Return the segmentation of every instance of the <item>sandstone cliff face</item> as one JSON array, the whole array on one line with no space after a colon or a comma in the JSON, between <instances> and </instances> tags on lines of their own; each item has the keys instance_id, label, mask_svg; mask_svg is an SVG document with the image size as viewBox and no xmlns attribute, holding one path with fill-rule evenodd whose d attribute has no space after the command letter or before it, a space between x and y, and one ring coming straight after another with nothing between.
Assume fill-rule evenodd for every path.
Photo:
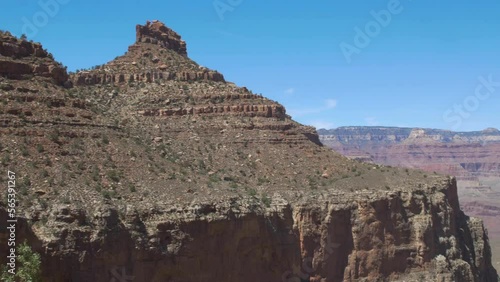
<instances>
[{"instance_id":1,"label":"sandstone cliff face","mask_svg":"<svg viewBox=\"0 0 500 282\"><path fill-rule=\"evenodd\" d=\"M238 202L197 203L179 208L172 207L163 211L137 211L130 207L123 213L110 206L104 206L87 215L82 211L65 204L52 207L48 224L31 226L25 223L19 235L33 242L36 249L43 254L46 281L111 281L117 273L138 281L296 281L300 278L307 281L496 281L497 276L488 259L491 255L487 236L480 220L465 216L459 209L455 181L451 179L433 186L402 191L357 193L348 195L320 194L317 199L309 198L295 204L279 197L273 199L274 204L266 208L258 208L258 203L250 201ZM7 215L0 209L2 219Z\"/></svg>"},{"instance_id":2,"label":"sandstone cliff face","mask_svg":"<svg viewBox=\"0 0 500 282\"><path fill-rule=\"evenodd\" d=\"M137 40L126 54L98 68L69 75L74 87L66 89L41 77L16 80L8 71L0 75L0 168L16 171L19 195L17 239L28 242L42 257L43 281L300 281L434 281L495 281L496 274L491 262L488 238L480 220L468 218L459 211L455 180L437 175L426 175L422 172L354 162L322 146L314 129L294 122L280 104L225 81L214 71L201 67L186 57L180 38L156 21L137 29ZM0 233L0 252L5 253L7 234L2 226ZM0 224L5 222L5 203L0 200ZM196 71L207 75L191 76Z\"/></svg>"}]
</instances>

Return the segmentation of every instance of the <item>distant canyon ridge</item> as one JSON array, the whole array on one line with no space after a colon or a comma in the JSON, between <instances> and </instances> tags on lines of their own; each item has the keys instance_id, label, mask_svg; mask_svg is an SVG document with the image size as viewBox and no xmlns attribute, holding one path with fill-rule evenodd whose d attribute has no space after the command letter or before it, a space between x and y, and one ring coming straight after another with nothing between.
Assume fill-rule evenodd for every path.
<instances>
[{"instance_id":1,"label":"distant canyon ridge","mask_svg":"<svg viewBox=\"0 0 500 282\"><path fill-rule=\"evenodd\" d=\"M490 237L493 243L494 254L497 268L500 264L500 154L500 131L492 127L481 131L469 132L456 132L444 130L415 128L383 127L342 127L329 130L322 129L318 131L322 143L347 157L361 161L392 166L398 166L423 170L431 174L443 174L455 176L458 182L461 209L470 215L482 218L489 231Z\"/></svg>"}]
</instances>

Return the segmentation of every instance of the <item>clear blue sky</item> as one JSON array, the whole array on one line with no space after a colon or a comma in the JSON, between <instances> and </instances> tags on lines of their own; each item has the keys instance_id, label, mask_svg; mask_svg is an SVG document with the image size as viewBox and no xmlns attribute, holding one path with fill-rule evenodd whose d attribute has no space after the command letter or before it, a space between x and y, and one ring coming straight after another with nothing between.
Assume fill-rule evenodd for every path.
<instances>
[{"instance_id":1,"label":"clear blue sky","mask_svg":"<svg viewBox=\"0 0 500 282\"><path fill-rule=\"evenodd\" d=\"M253 0L130 1L16 0L2 3L0 29L8 30L17 35L26 32L29 38L40 42L71 70L104 63L123 53L135 39L135 24L144 24L146 20L159 19L179 33L187 43L189 56L200 64L222 72L228 80L284 104L295 120L306 124L328 128L347 125L378 125L440 128L467 131L500 126L500 2L496 0L471 1L467 0L370 1L350 0L341 1ZM355 42L356 29L369 30L368 45L360 39ZM390 14L391 19L381 16L381 23L374 23L375 18L372 12L383 11L384 15ZM348 61L341 46L349 46L351 53ZM486 86L478 80L480 76L493 81ZM44 10L42 3L52 3L52 9Z\"/></svg>"}]
</instances>

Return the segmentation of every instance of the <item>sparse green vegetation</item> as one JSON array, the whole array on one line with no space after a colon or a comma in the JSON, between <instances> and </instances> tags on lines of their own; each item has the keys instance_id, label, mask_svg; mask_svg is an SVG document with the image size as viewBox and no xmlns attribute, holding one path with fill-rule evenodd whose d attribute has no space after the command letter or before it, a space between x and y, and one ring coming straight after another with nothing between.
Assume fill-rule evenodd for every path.
<instances>
[{"instance_id":1,"label":"sparse green vegetation","mask_svg":"<svg viewBox=\"0 0 500 282\"><path fill-rule=\"evenodd\" d=\"M1 281L12 282L16 281L29 282L41 282L41 257L39 253L34 252L28 244L25 242L18 246L17 253L18 251L17 261L18 263L15 276L7 272L7 268L3 265L1 270L0 279Z\"/></svg>"},{"instance_id":2,"label":"sparse green vegetation","mask_svg":"<svg viewBox=\"0 0 500 282\"><path fill-rule=\"evenodd\" d=\"M50 158L48 156L44 159L44 163L45 165L50 167L51 165L52 167L52 162Z\"/></svg>"},{"instance_id":3,"label":"sparse green vegetation","mask_svg":"<svg viewBox=\"0 0 500 282\"><path fill-rule=\"evenodd\" d=\"M24 157L25 157L29 156L29 152L27 148L25 147L27 146L21 146L20 151L21 151L21 155Z\"/></svg>"},{"instance_id":4,"label":"sparse green vegetation","mask_svg":"<svg viewBox=\"0 0 500 282\"><path fill-rule=\"evenodd\" d=\"M49 139L50 140L55 143L59 143L60 142L59 137L60 139L60 133L57 129L49 133L48 137Z\"/></svg>"},{"instance_id":5,"label":"sparse green vegetation","mask_svg":"<svg viewBox=\"0 0 500 282\"><path fill-rule=\"evenodd\" d=\"M210 182L215 183L219 182L220 181L220 177L216 174L211 174L209 177Z\"/></svg>"},{"instance_id":6,"label":"sparse green vegetation","mask_svg":"<svg viewBox=\"0 0 500 282\"><path fill-rule=\"evenodd\" d=\"M129 191L133 193L137 191L137 190L134 184L130 183L129 184Z\"/></svg>"},{"instance_id":7,"label":"sparse green vegetation","mask_svg":"<svg viewBox=\"0 0 500 282\"><path fill-rule=\"evenodd\" d=\"M259 177L257 181L257 185L263 185L270 182L269 179L263 177Z\"/></svg>"},{"instance_id":8,"label":"sparse green vegetation","mask_svg":"<svg viewBox=\"0 0 500 282\"><path fill-rule=\"evenodd\" d=\"M253 188L249 188L247 191L248 195L252 197L255 197L257 195L257 191Z\"/></svg>"},{"instance_id":9,"label":"sparse green vegetation","mask_svg":"<svg viewBox=\"0 0 500 282\"><path fill-rule=\"evenodd\" d=\"M310 175L306 178L308 178L308 183L311 189L317 189L318 187L318 183L317 179L313 176Z\"/></svg>"},{"instance_id":10,"label":"sparse green vegetation","mask_svg":"<svg viewBox=\"0 0 500 282\"><path fill-rule=\"evenodd\" d=\"M45 150L43 146L44 145L39 144L38 143L36 148L38 153L43 153Z\"/></svg>"},{"instance_id":11,"label":"sparse green vegetation","mask_svg":"<svg viewBox=\"0 0 500 282\"><path fill-rule=\"evenodd\" d=\"M83 161L81 161L77 163L77 169L81 171L85 170L86 169L85 164Z\"/></svg>"},{"instance_id":12,"label":"sparse green vegetation","mask_svg":"<svg viewBox=\"0 0 500 282\"><path fill-rule=\"evenodd\" d=\"M263 193L261 197L261 200L263 204L267 207L270 207L272 202L272 199L265 193Z\"/></svg>"},{"instance_id":13,"label":"sparse green vegetation","mask_svg":"<svg viewBox=\"0 0 500 282\"><path fill-rule=\"evenodd\" d=\"M102 187L100 183L99 183L95 186L95 190L100 193L101 193L102 189Z\"/></svg>"},{"instance_id":14,"label":"sparse green vegetation","mask_svg":"<svg viewBox=\"0 0 500 282\"><path fill-rule=\"evenodd\" d=\"M201 173L204 174L205 174L207 170L205 162L202 160L198 160L198 167Z\"/></svg>"},{"instance_id":15,"label":"sparse green vegetation","mask_svg":"<svg viewBox=\"0 0 500 282\"><path fill-rule=\"evenodd\" d=\"M99 168L97 166L93 166L92 169L91 173L92 177L93 180L95 181L99 181L100 179L100 175Z\"/></svg>"},{"instance_id":16,"label":"sparse green vegetation","mask_svg":"<svg viewBox=\"0 0 500 282\"><path fill-rule=\"evenodd\" d=\"M115 170L111 170L107 172L107 177L111 180L115 182L120 182L120 180L121 176L119 172Z\"/></svg>"},{"instance_id":17,"label":"sparse green vegetation","mask_svg":"<svg viewBox=\"0 0 500 282\"><path fill-rule=\"evenodd\" d=\"M1 161L2 165L6 165L10 162L11 158L10 160L10 155L7 153L5 153L2 157Z\"/></svg>"},{"instance_id":18,"label":"sparse green vegetation","mask_svg":"<svg viewBox=\"0 0 500 282\"><path fill-rule=\"evenodd\" d=\"M70 171L71 169L70 165L67 163L63 163L62 166L65 172L66 171Z\"/></svg>"},{"instance_id":19,"label":"sparse green vegetation","mask_svg":"<svg viewBox=\"0 0 500 282\"><path fill-rule=\"evenodd\" d=\"M38 167L38 165L34 162L28 162L28 166L34 169L37 169Z\"/></svg>"},{"instance_id":20,"label":"sparse green vegetation","mask_svg":"<svg viewBox=\"0 0 500 282\"><path fill-rule=\"evenodd\" d=\"M24 176L24 177L21 182L21 188L20 186L22 194L26 195L27 194L27 190L31 185L31 181L29 177L30 176ZM24 194L23 192L24 189Z\"/></svg>"},{"instance_id":21,"label":"sparse green vegetation","mask_svg":"<svg viewBox=\"0 0 500 282\"><path fill-rule=\"evenodd\" d=\"M106 145L108 145L110 142L108 136L104 135L102 137L102 143Z\"/></svg>"},{"instance_id":22,"label":"sparse green vegetation","mask_svg":"<svg viewBox=\"0 0 500 282\"><path fill-rule=\"evenodd\" d=\"M114 190L102 190L102 192L101 193L104 198L109 199L115 198L117 196L117 192Z\"/></svg>"}]
</instances>

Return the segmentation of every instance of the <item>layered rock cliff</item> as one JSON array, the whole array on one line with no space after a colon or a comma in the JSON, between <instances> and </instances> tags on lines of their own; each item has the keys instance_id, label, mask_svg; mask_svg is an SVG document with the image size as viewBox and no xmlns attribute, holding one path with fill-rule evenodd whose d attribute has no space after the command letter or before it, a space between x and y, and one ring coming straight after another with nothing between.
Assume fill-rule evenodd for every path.
<instances>
[{"instance_id":1,"label":"layered rock cliff","mask_svg":"<svg viewBox=\"0 0 500 282\"><path fill-rule=\"evenodd\" d=\"M69 79L65 69L61 64L54 61L52 55L45 50L39 43L28 42L27 40L16 38L7 32L5 33L1 32L0 35L0 75L12 79L16 79L29 78L34 75L53 79L54 82L61 85Z\"/></svg>"},{"instance_id":2,"label":"layered rock cliff","mask_svg":"<svg viewBox=\"0 0 500 282\"><path fill-rule=\"evenodd\" d=\"M495 249L500 250L500 226L498 218L500 207L500 131L491 128L475 132L456 132L433 129L382 127L342 127L337 129L327 130L320 130L320 140L327 146L351 158L381 164L421 169L431 173L437 172L457 177L462 207L469 215L476 216L484 220L489 232L489 236L493 239ZM495 265L500 267L500 251L495 251L494 256Z\"/></svg>"},{"instance_id":3,"label":"layered rock cliff","mask_svg":"<svg viewBox=\"0 0 500 282\"><path fill-rule=\"evenodd\" d=\"M129 277L132 281L295 281L299 278L310 281L496 281L496 275L487 258L491 255L486 234L481 221L464 215L459 209L455 182L449 180L422 188L374 193L370 191L347 194L330 191L291 202L278 196L273 197L273 204L263 208L254 201L221 201L204 203L198 202L183 206L160 207L156 210L136 210L130 206L121 212L111 205L102 206L86 216L81 210L70 205L58 205L49 208L49 217L46 223L31 225L25 221L19 235L30 240L44 255L44 266L47 281L111 281L116 273Z\"/></svg>"},{"instance_id":4,"label":"layered rock cliff","mask_svg":"<svg viewBox=\"0 0 500 282\"><path fill-rule=\"evenodd\" d=\"M17 242L25 240L42 256L43 281L375 281L496 281L487 234L480 220L469 218L460 211L455 180L437 175L352 161L322 146L315 131L290 119L282 105L226 81L217 72L201 67L187 57L187 51L179 36L157 21L136 28L137 39L126 54L97 68L70 75L68 84L35 72L29 77L18 77L2 72L0 84L12 86L0 88L0 119L0 160L3 171L10 170L16 172L18 197ZM0 251L6 253L5 202L0 202Z\"/></svg>"}]
</instances>

